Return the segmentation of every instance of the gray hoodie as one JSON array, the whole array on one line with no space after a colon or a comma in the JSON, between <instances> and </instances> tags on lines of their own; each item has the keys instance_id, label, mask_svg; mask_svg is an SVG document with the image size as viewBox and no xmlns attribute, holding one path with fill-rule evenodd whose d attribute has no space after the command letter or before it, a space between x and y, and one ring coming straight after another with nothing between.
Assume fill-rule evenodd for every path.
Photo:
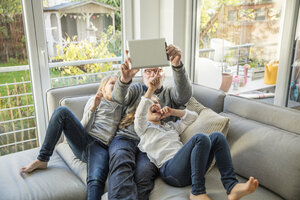
<instances>
[{"instance_id":1,"label":"gray hoodie","mask_svg":"<svg viewBox=\"0 0 300 200\"><path fill-rule=\"evenodd\" d=\"M174 66L173 68L174 86L166 87L161 89L155 93L159 97L159 102L162 107L167 106L178 109L188 102L192 95L192 86L190 81L187 76L185 68L182 66L178 71L174 70ZM129 113L130 113L136 108L142 97L145 93L147 91L147 87L143 84L139 83L133 83L125 84L121 82L119 77L114 87L112 98L115 102L119 103L119 104L127 106L125 111L123 112L124 116ZM140 140L139 138L134 130L134 126L133 124L124 129L119 129L115 135L120 135L128 137L132 139ZM172 117L167 117L164 121L175 121L179 118Z\"/></svg>"}]
</instances>

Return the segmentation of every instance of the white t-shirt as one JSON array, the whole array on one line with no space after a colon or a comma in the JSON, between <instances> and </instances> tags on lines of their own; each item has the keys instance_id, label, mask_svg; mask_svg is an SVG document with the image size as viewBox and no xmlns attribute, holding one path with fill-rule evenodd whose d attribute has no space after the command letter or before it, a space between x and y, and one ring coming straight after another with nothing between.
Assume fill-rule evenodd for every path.
<instances>
[{"instance_id":1,"label":"white t-shirt","mask_svg":"<svg viewBox=\"0 0 300 200\"><path fill-rule=\"evenodd\" d=\"M134 124L136 133L140 137L140 141L138 146L141 151L146 153L150 160L152 162L159 168L167 161L172 158L181 149L183 145L181 141L179 136L186 128L188 126L195 121L198 116L196 112L190 111L185 108L185 115L179 120L175 122L170 121L162 125L157 125L153 124L147 120L147 113L150 106L154 103L150 99L143 97L142 98L136 111Z\"/></svg>"}]
</instances>

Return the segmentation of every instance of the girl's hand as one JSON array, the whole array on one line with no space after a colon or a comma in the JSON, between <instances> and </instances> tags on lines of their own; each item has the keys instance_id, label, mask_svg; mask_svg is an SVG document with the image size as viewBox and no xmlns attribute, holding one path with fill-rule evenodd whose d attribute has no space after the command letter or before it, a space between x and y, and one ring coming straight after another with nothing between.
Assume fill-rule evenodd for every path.
<instances>
[{"instance_id":1,"label":"girl's hand","mask_svg":"<svg viewBox=\"0 0 300 200\"><path fill-rule=\"evenodd\" d=\"M156 90L157 90L160 85L160 77L156 74L154 78L150 81L148 85L149 85L148 89L144 96L145 97L149 99L151 99L152 96L155 91Z\"/></svg>"},{"instance_id":2,"label":"girl's hand","mask_svg":"<svg viewBox=\"0 0 300 200\"><path fill-rule=\"evenodd\" d=\"M98 91L94 99L93 105L90 110L93 112L94 112L96 108L97 108L100 103L103 96L102 92L100 91Z\"/></svg>"},{"instance_id":3,"label":"girl's hand","mask_svg":"<svg viewBox=\"0 0 300 200\"><path fill-rule=\"evenodd\" d=\"M154 79L150 81L149 86L149 90L153 91L153 92L157 90L160 85L160 76L159 78L157 73L154 78L152 78Z\"/></svg>"},{"instance_id":4,"label":"girl's hand","mask_svg":"<svg viewBox=\"0 0 300 200\"><path fill-rule=\"evenodd\" d=\"M161 115L160 119L163 119L167 117L172 115L173 111L173 109L167 106L163 108L160 110Z\"/></svg>"}]
</instances>

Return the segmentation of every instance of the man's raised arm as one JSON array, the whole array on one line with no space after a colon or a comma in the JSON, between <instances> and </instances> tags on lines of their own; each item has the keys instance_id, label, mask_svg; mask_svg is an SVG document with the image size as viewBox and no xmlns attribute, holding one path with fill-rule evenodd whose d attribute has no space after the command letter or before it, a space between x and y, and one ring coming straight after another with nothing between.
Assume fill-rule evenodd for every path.
<instances>
[{"instance_id":1,"label":"man's raised arm","mask_svg":"<svg viewBox=\"0 0 300 200\"><path fill-rule=\"evenodd\" d=\"M132 70L129 68L130 58L127 58L123 64L121 66L121 75L118 79L114 87L113 93L112 96L112 100L122 105L126 105L125 106L129 105L132 101L132 99L136 96L135 92L138 92L130 87L132 80L132 79L139 70L140 69L132 69Z\"/></svg>"},{"instance_id":2,"label":"man's raised arm","mask_svg":"<svg viewBox=\"0 0 300 200\"><path fill-rule=\"evenodd\" d=\"M192 95L192 86L185 69L181 61L181 50L176 47L170 44L167 48L167 53L169 56L172 65L174 81L175 85L171 90L171 98L173 102L177 105L182 105L186 104L191 97Z\"/></svg>"}]
</instances>

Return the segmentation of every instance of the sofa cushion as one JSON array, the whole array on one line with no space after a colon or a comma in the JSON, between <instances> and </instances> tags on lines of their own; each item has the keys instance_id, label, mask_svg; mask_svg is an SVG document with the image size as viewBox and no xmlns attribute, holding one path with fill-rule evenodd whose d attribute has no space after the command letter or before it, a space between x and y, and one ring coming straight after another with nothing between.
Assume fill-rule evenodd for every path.
<instances>
[{"instance_id":1,"label":"sofa cushion","mask_svg":"<svg viewBox=\"0 0 300 200\"><path fill-rule=\"evenodd\" d=\"M196 84L192 84L193 90L193 97L202 104L206 107L210 108L216 112L219 113L223 111L223 109L224 99L226 95L223 91L210 88L208 88L208 87Z\"/></svg>"},{"instance_id":2,"label":"sofa cushion","mask_svg":"<svg viewBox=\"0 0 300 200\"><path fill-rule=\"evenodd\" d=\"M183 187L184 188L177 187L173 187L165 183L160 177L155 180L155 185L153 190L151 192L150 196L150 200L184 200L189 199L189 195L191 191L191 186ZM220 178L220 174L216 166L206 175L206 190L208 195L214 200L222 200L227 199L226 192L221 182ZM243 200L284 200L282 198L272 192L261 186L259 186L255 192L243 198ZM237 176L238 182L245 182L247 181L244 177Z\"/></svg>"},{"instance_id":3,"label":"sofa cushion","mask_svg":"<svg viewBox=\"0 0 300 200\"><path fill-rule=\"evenodd\" d=\"M65 161L67 165L72 171L82 182L82 183L86 185L87 172L86 163L85 163L80 160L75 156L67 142L68 141L65 141L61 143L56 147L56 150L59 156Z\"/></svg>"},{"instance_id":4,"label":"sofa cushion","mask_svg":"<svg viewBox=\"0 0 300 200\"><path fill-rule=\"evenodd\" d=\"M242 117L257 121L266 124L270 125L295 133L300 134L300 112L296 110L269 104L255 100L251 99L247 99L240 97L228 95L225 99L224 104L224 112L234 113Z\"/></svg>"},{"instance_id":5,"label":"sofa cushion","mask_svg":"<svg viewBox=\"0 0 300 200\"><path fill-rule=\"evenodd\" d=\"M230 118L231 123L227 137L230 147L233 161L236 173L245 177L253 176L259 180L260 184L275 192L286 199L293 200L299 199L300 195L299 187L300 183L300 135L295 133L286 131L278 128L240 117L240 116L230 113L222 113L222 115Z\"/></svg>"},{"instance_id":6,"label":"sofa cushion","mask_svg":"<svg viewBox=\"0 0 300 200\"><path fill-rule=\"evenodd\" d=\"M20 167L24 166L35 160L39 151L39 147L34 149L28 150L0 157L0 199L10 200L33 199L39 200L46 199L59 199L63 200L84 199L86 198L86 187L71 171L58 154L55 151L48 164L48 168L44 170L36 170L35 172L28 174L24 174L20 173Z\"/></svg>"},{"instance_id":7,"label":"sofa cushion","mask_svg":"<svg viewBox=\"0 0 300 200\"><path fill-rule=\"evenodd\" d=\"M83 162L76 157L72 151L70 147L66 141L63 141L65 142L59 144L56 148L57 154L65 161L67 165L78 178L80 178L80 179L84 185L86 185L87 171L87 164ZM102 197L103 200L107 199L107 193L105 193ZM105 191L107 191L107 181L106 179Z\"/></svg>"},{"instance_id":8,"label":"sofa cushion","mask_svg":"<svg viewBox=\"0 0 300 200\"><path fill-rule=\"evenodd\" d=\"M80 121L82 119L83 115L84 108L87 102L92 95L88 96L76 97L71 97L63 98L60 103L60 105L68 107L77 117Z\"/></svg>"}]
</instances>

